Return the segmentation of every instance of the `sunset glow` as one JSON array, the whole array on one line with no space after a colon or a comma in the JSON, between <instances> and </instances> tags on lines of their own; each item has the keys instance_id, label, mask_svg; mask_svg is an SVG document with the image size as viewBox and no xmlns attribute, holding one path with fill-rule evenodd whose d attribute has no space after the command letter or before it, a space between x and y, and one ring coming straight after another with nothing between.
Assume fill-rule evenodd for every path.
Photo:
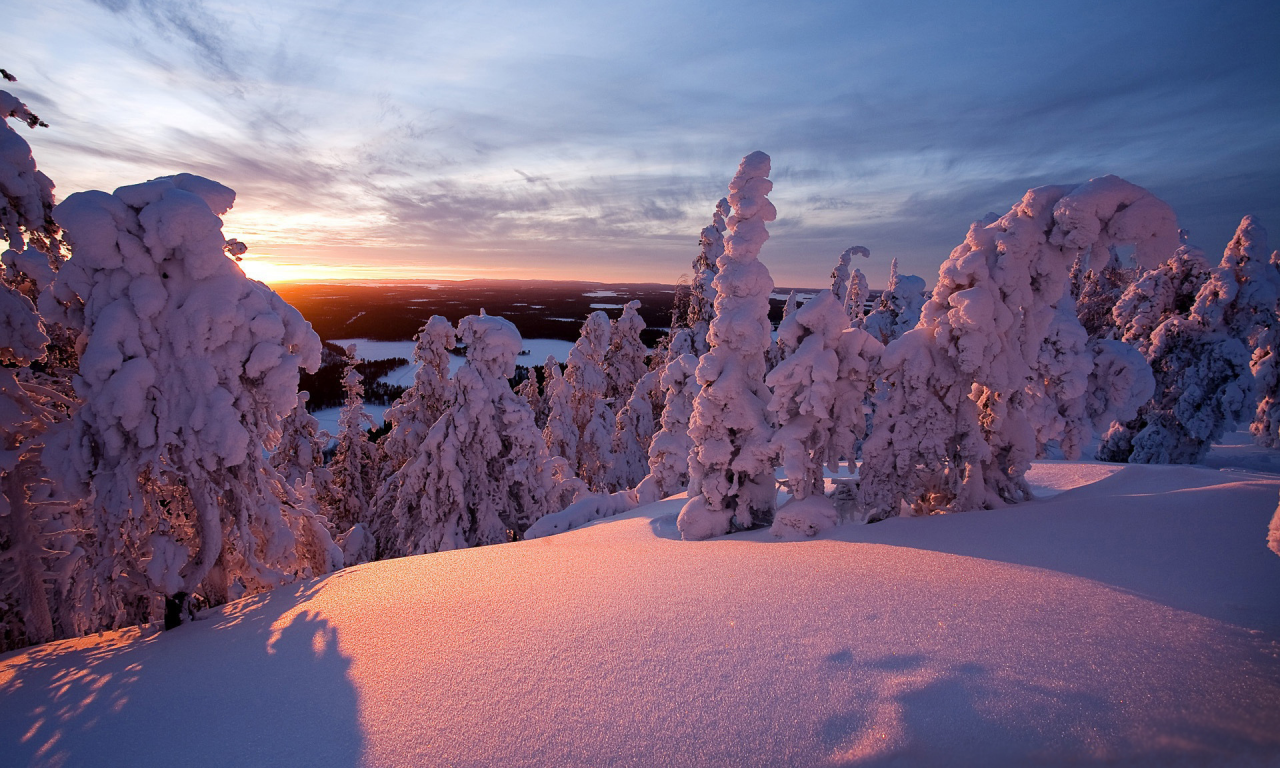
<instances>
[{"instance_id":1,"label":"sunset glow","mask_svg":"<svg viewBox=\"0 0 1280 768\"><path fill-rule=\"evenodd\" d=\"M60 197L186 171L219 180L239 193L226 230L251 246L251 273L277 280L498 276L673 282L689 269L699 235L741 156L759 148L773 156L777 220L763 258L781 285L819 285L839 252L860 243L874 254L862 268L873 286L884 285L890 260L929 280L974 219L1006 208L1028 188L1115 173L1168 199L1202 248L1221 248L1245 212L1280 221L1277 101L1279 71L1268 58L1270 5L1140 4L1123 12L1086 4L1057 21L1039 4L960 3L748 5L731 13L710 4L645 5L547 3L441 7L403 2L325 7L291 1L267 5L46 1L7 4L1 36L15 92L51 125L28 136Z\"/></svg>"}]
</instances>

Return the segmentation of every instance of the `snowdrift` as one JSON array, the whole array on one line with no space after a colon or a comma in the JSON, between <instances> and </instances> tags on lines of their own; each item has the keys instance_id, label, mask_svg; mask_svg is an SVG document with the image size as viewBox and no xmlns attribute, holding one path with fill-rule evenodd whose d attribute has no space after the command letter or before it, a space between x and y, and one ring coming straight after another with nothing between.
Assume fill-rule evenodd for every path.
<instances>
[{"instance_id":1,"label":"snowdrift","mask_svg":"<svg viewBox=\"0 0 1280 768\"><path fill-rule=\"evenodd\" d=\"M1264 544L1280 478L1248 471L1065 463L1038 463L1028 479L1041 499L1009 509L841 527L824 539L778 544L764 530L699 542L679 542L674 518L685 500L676 497L565 534L533 541L378 562L230 604L172 633L130 631L24 649L0 660L0 761L6 765L292 765L305 766L506 765L1024 765L1029 764L1264 765L1280 759L1280 561Z\"/></svg>"}]
</instances>

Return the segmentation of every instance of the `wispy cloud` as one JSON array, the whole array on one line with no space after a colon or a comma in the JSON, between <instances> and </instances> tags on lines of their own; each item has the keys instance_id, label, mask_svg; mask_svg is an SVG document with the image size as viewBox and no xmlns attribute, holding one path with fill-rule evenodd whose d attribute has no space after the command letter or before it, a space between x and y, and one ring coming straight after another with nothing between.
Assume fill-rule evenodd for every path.
<instances>
[{"instance_id":1,"label":"wispy cloud","mask_svg":"<svg viewBox=\"0 0 1280 768\"><path fill-rule=\"evenodd\" d=\"M180 171L208 174L238 189L240 202L229 220L269 247L323 247L407 248L425 259L469 259L477 269L526 268L518 253L558 254L550 263L671 280L687 267L700 229L742 154L760 148L773 155L779 218L765 253L780 283L821 282L838 252L857 241L877 254L864 268L876 282L896 255L906 270L930 276L973 219L1011 206L1027 187L1116 172L1167 196L1205 247L1216 248L1244 212L1280 223L1280 72L1269 56L1280 22L1264 1L1229 4L1080 3L1057 16L1041 6L923 0L889 6L857 3L741 4L728 14L720 4L425 3L395 0L375 6L283 0L269 5L169 0L51 0L15 8L0 41L10 51L20 33L31 71L22 92L55 127L34 138L38 159L66 192Z\"/></svg>"}]
</instances>

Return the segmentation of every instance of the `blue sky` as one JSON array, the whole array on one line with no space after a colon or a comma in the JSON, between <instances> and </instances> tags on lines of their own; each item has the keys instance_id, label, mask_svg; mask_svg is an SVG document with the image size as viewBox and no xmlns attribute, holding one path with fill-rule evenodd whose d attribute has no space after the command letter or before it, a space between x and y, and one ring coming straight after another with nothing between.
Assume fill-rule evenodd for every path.
<instances>
[{"instance_id":1,"label":"blue sky","mask_svg":"<svg viewBox=\"0 0 1280 768\"><path fill-rule=\"evenodd\" d=\"M61 195L187 170L218 179L240 193L226 231L251 245L249 272L269 277L548 277L671 282L688 269L700 231L742 155L759 148L773 156L777 221L762 256L779 285L820 285L843 248L862 243L874 254L861 266L875 286L883 283L891 257L932 284L939 263L987 211L1005 212L1028 187L1115 173L1170 201L1197 245L1219 254L1242 214L1253 213L1280 235L1280 9L1274 2L1167 2L503 3L334 3L143 0L0 0L0 64L21 79L10 87L52 126L24 134Z\"/></svg>"}]
</instances>

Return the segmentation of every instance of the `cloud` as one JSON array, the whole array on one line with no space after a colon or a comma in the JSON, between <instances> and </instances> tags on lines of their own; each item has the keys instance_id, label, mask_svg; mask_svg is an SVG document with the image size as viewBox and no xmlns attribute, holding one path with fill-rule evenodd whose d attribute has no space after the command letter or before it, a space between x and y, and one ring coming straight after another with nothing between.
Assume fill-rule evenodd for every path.
<instances>
[{"instance_id":1,"label":"cloud","mask_svg":"<svg viewBox=\"0 0 1280 768\"><path fill-rule=\"evenodd\" d=\"M55 128L42 134L63 190L119 170L122 183L183 169L220 179L239 190L238 221L275 241L470 248L495 267L509 250L562 248L579 260L596 252L648 254L655 279L674 280L741 156L758 148L773 155L779 217L768 249L788 283L821 281L838 253L854 241L873 247L872 277L895 254L923 276L963 237L969 222L991 209L1002 213L1029 187L1117 173L1167 196L1191 227L1217 240L1246 209L1280 223L1280 71L1268 57L1279 23L1268 4L1081 3L1056 16L1033 4L921 2L889 6L846 3L786 6L745 2L733 15L710 3L651 6L498 3L483 7L396 1L323 7L287 0L268 5L161 0L49 0L49 15L18 7L14 24L33 40L67 40L67 48L33 49L50 106L38 110Z\"/></svg>"}]
</instances>

